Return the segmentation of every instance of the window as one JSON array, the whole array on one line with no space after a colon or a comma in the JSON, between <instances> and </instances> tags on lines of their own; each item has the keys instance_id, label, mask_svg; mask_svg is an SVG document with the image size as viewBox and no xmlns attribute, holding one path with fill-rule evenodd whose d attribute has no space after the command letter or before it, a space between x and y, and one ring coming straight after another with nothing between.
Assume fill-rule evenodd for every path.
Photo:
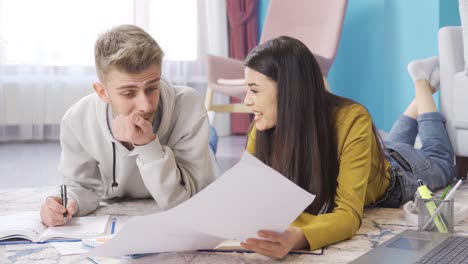
<instances>
[{"instance_id":1,"label":"window","mask_svg":"<svg viewBox=\"0 0 468 264\"><path fill-rule=\"evenodd\" d=\"M114 26L122 24L134 24L143 28L157 40L165 53L162 68L164 77L174 83L204 89L207 77L203 54L208 53L227 56L227 20L225 14L225 2L221 0L0 0L0 141L58 139L60 119L68 108L81 98L93 92L92 83L98 81L94 68L94 44L99 34Z\"/></svg>"},{"instance_id":2,"label":"window","mask_svg":"<svg viewBox=\"0 0 468 264\"><path fill-rule=\"evenodd\" d=\"M141 21L141 17L145 18L147 26L140 25L156 39L166 53L165 60L179 60L192 61L197 59L197 1L193 0L87 0L0 0L0 60L3 65L13 65L94 66L94 43L99 34L105 30L120 24L135 24L135 21ZM143 5L149 8L134 8Z\"/></svg>"},{"instance_id":3,"label":"window","mask_svg":"<svg viewBox=\"0 0 468 264\"><path fill-rule=\"evenodd\" d=\"M165 60L180 61L193 61L197 60L197 1L193 0L154 0L150 1L149 12L149 32L158 42L165 53Z\"/></svg>"}]
</instances>

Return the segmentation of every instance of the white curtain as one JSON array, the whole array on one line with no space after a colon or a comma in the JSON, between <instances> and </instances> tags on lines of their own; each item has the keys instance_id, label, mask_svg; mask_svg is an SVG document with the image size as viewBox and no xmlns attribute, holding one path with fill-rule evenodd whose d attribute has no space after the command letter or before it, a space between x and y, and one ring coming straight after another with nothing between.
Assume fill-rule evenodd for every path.
<instances>
[{"instance_id":1,"label":"white curtain","mask_svg":"<svg viewBox=\"0 0 468 264\"><path fill-rule=\"evenodd\" d=\"M92 83L98 80L95 73L93 49L95 41L99 34L110 27L121 24L136 24L148 31L158 42L166 53L163 64L163 74L174 83L201 87L200 92L204 94L206 75L204 59L206 53L227 56L227 31L224 1L211 0L42 0L0 0L0 142L13 141L48 140L58 139L60 119L70 106L84 96L93 92ZM219 28L212 26L225 24Z\"/></svg>"}]
</instances>

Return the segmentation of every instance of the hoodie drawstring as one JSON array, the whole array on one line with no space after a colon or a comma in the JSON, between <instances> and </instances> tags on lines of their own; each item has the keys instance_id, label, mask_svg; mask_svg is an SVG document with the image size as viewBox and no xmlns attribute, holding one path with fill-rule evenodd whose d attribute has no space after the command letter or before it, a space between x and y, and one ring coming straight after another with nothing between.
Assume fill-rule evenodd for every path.
<instances>
[{"instance_id":1,"label":"hoodie drawstring","mask_svg":"<svg viewBox=\"0 0 468 264\"><path fill-rule=\"evenodd\" d=\"M118 186L118 183L116 181L115 171L116 165L116 155L115 146L115 142L112 142L113 154L113 181L111 186L112 188L113 190L113 188Z\"/></svg>"}]
</instances>

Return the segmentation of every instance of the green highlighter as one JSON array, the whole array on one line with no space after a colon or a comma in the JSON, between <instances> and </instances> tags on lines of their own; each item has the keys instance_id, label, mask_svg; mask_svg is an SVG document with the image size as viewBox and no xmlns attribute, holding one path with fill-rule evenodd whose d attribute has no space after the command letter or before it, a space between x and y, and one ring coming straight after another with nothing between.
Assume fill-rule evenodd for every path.
<instances>
[{"instance_id":1,"label":"green highlighter","mask_svg":"<svg viewBox=\"0 0 468 264\"><path fill-rule=\"evenodd\" d=\"M444 200L447 194L450 190L451 189L451 185L448 185L444 190L442 195L440 199L443 200Z\"/></svg>"},{"instance_id":2,"label":"green highlighter","mask_svg":"<svg viewBox=\"0 0 468 264\"><path fill-rule=\"evenodd\" d=\"M423 199L432 199L431 191L423 183L420 179L418 182L419 187L417 188L418 192ZM440 233L448 233L448 229L440 214L437 214L434 218L434 222L437 228ZM424 203L430 215L432 216L434 215L437 208L436 204L432 201L429 201Z\"/></svg>"}]
</instances>

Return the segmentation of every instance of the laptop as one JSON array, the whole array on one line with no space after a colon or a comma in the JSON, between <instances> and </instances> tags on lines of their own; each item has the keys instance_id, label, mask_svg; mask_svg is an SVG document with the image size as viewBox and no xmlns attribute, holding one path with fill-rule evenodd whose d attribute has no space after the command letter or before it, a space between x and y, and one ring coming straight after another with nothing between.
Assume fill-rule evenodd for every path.
<instances>
[{"instance_id":1,"label":"laptop","mask_svg":"<svg viewBox=\"0 0 468 264\"><path fill-rule=\"evenodd\" d=\"M468 263L468 237L449 234L445 234L434 232L421 232L414 230L406 230L391 239L371 250L350 263L357 264L377 263L381 264L390 263L394 264L419 263Z\"/></svg>"}]
</instances>

